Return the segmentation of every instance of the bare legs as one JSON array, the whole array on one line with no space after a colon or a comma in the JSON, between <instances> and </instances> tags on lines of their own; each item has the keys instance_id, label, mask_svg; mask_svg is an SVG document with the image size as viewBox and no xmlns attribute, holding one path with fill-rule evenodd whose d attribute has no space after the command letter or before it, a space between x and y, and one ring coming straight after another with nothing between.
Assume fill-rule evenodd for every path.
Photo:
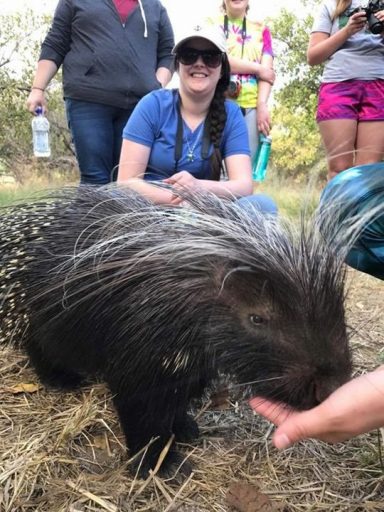
<instances>
[{"instance_id":1,"label":"bare legs","mask_svg":"<svg viewBox=\"0 0 384 512\"><path fill-rule=\"evenodd\" d=\"M319 128L327 156L328 166L328 179L330 179L340 172L354 166L379 162L384 158L384 121L375 121L359 122L349 119L336 119L319 122Z\"/></svg>"}]
</instances>

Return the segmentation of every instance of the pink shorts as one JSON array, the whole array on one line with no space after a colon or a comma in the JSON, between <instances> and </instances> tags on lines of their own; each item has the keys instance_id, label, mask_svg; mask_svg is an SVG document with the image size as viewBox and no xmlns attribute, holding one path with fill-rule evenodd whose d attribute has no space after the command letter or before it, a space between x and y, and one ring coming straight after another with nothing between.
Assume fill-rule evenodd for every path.
<instances>
[{"instance_id":1,"label":"pink shorts","mask_svg":"<svg viewBox=\"0 0 384 512\"><path fill-rule=\"evenodd\" d=\"M376 80L353 80L331 83L325 83L321 84L319 92L318 105L316 118L317 122L336 119L352 119L358 121L384 121L384 79L378 79Z\"/></svg>"}]
</instances>

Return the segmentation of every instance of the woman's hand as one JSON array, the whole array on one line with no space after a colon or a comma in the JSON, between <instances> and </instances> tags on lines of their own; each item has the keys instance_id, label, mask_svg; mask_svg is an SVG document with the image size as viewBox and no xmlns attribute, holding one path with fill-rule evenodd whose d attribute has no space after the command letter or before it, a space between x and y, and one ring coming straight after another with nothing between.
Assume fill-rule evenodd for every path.
<instances>
[{"instance_id":1,"label":"woman's hand","mask_svg":"<svg viewBox=\"0 0 384 512\"><path fill-rule=\"evenodd\" d=\"M33 88L30 93L27 99L26 103L28 111L32 113L33 114L35 114L36 108L41 106L43 110L43 114L47 112L47 105L45 97L45 92L42 90Z\"/></svg>"},{"instance_id":2,"label":"woman's hand","mask_svg":"<svg viewBox=\"0 0 384 512\"><path fill-rule=\"evenodd\" d=\"M168 178L163 180L165 184L166 183L172 185L172 186L176 192L185 190L191 192L201 190L201 186L198 179L196 178L187 171L180 171ZM174 205L178 205L182 203L183 199L177 195L173 195L171 203Z\"/></svg>"},{"instance_id":3,"label":"woman's hand","mask_svg":"<svg viewBox=\"0 0 384 512\"><path fill-rule=\"evenodd\" d=\"M268 136L270 132L271 124L270 116L268 108L266 102L262 102L257 104L257 123L258 131L262 133L266 136Z\"/></svg>"},{"instance_id":4,"label":"woman's hand","mask_svg":"<svg viewBox=\"0 0 384 512\"><path fill-rule=\"evenodd\" d=\"M332 443L340 442L355 436L384 426L384 365L374 371L356 378L342 386L329 396L326 400L316 407L308 411L300 412L291 409L286 405L269 401L257 396L250 401L250 405L255 411L274 423L278 426L273 436L273 442L278 449L285 449L298 441L307 438L315 438Z\"/></svg>"},{"instance_id":5,"label":"woman's hand","mask_svg":"<svg viewBox=\"0 0 384 512\"><path fill-rule=\"evenodd\" d=\"M257 69L256 73L255 73L259 80L267 82L272 85L273 85L276 77L275 70L270 67L260 64L259 63Z\"/></svg>"},{"instance_id":6,"label":"woman's hand","mask_svg":"<svg viewBox=\"0 0 384 512\"><path fill-rule=\"evenodd\" d=\"M384 10L382 10L375 13L375 16L380 22L384 24ZM384 37L384 29L380 34L383 39Z\"/></svg>"},{"instance_id":7,"label":"woman's hand","mask_svg":"<svg viewBox=\"0 0 384 512\"><path fill-rule=\"evenodd\" d=\"M351 36L365 28L367 22L367 18L365 12L361 11L354 14L350 17L346 26L346 30L348 31L348 35Z\"/></svg>"}]
</instances>

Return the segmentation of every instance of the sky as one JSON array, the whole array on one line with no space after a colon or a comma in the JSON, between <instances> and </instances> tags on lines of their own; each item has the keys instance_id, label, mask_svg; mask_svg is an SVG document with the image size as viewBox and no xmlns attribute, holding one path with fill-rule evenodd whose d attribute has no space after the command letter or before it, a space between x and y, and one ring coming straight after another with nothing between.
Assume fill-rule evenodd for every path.
<instances>
[{"instance_id":1,"label":"sky","mask_svg":"<svg viewBox=\"0 0 384 512\"><path fill-rule=\"evenodd\" d=\"M204 17L204 15L214 11L221 2L220 0L162 0L163 5L166 7L172 22L176 36L181 36L183 28ZM30 8L42 13L52 13L59 0L0 0L0 14L21 11ZM297 9L300 4L300 0L269 0L265 1L257 0L250 0L251 13L257 13L258 17L275 16L283 6L288 9Z\"/></svg>"},{"instance_id":2,"label":"sky","mask_svg":"<svg viewBox=\"0 0 384 512\"><path fill-rule=\"evenodd\" d=\"M176 41L183 36L183 32L205 17L217 11L222 0L161 0L168 12L174 31ZM250 9L249 16L260 19L277 16L282 7L293 10L297 13L302 11L303 8L300 0L250 0ZM53 14L59 0L0 0L0 15L18 12L22 12L28 9L32 9L38 13L43 14ZM15 61L15 70L18 65ZM170 85L175 86L172 82Z\"/></svg>"}]
</instances>

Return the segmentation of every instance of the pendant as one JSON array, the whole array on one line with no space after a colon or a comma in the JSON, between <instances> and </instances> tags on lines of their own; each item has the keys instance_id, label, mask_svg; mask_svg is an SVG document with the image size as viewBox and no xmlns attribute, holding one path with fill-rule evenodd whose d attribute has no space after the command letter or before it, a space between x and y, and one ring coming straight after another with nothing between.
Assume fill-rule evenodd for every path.
<instances>
[{"instance_id":1,"label":"pendant","mask_svg":"<svg viewBox=\"0 0 384 512\"><path fill-rule=\"evenodd\" d=\"M192 150L189 150L187 154L187 157L189 162L193 162L194 160L194 154Z\"/></svg>"}]
</instances>

